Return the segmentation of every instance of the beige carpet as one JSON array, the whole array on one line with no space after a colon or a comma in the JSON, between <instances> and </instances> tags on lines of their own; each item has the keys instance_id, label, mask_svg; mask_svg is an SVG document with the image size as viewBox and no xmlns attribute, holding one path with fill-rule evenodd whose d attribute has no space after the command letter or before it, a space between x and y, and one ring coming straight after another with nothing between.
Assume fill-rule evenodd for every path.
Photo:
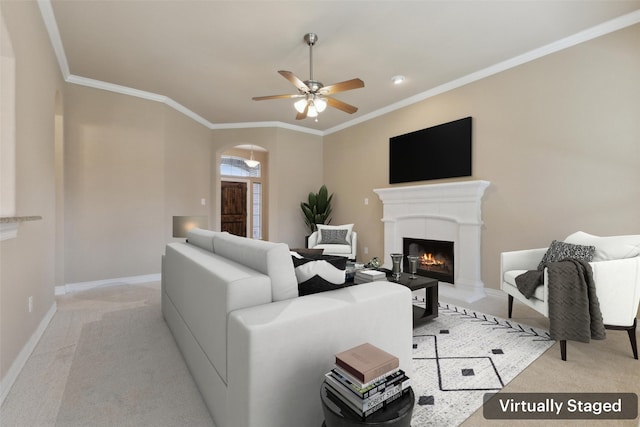
<instances>
[{"instance_id":1,"label":"beige carpet","mask_svg":"<svg viewBox=\"0 0 640 427\"><path fill-rule=\"evenodd\" d=\"M158 282L142 285L111 286L57 297L58 311L15 383L0 410L0 427L95 426L213 426L212 421L183 363L178 363L175 344L171 345L170 336L158 310L148 308L158 304L160 296ZM607 339L587 344L568 342L568 362L561 362L558 343L554 345L505 387L503 392L632 392L640 395L640 361L633 360L626 332L607 331ZM587 426L639 426L639 420L599 422L575 421L507 421L485 420L480 409L464 422L461 426L546 426L550 425ZM513 320L548 330L548 320L516 302ZM506 301L487 298L469 308L506 318ZM110 376L112 366L127 374ZM152 363L163 367L159 370L147 370ZM131 332L134 339L118 332ZM157 355L162 347L164 355Z\"/></svg>"},{"instance_id":2,"label":"beige carpet","mask_svg":"<svg viewBox=\"0 0 640 427\"><path fill-rule=\"evenodd\" d=\"M103 287L59 297L57 312L10 392L0 412L1 427L140 426L214 426L212 421L161 314L159 283L144 285L130 285Z\"/></svg>"},{"instance_id":3,"label":"beige carpet","mask_svg":"<svg viewBox=\"0 0 640 427\"><path fill-rule=\"evenodd\" d=\"M208 416L173 338L162 317L159 304L118 311L106 314L102 320L89 323L84 326L78 343L56 422L56 426L139 426L143 425L164 426L192 425L197 426L212 425Z\"/></svg>"}]
</instances>

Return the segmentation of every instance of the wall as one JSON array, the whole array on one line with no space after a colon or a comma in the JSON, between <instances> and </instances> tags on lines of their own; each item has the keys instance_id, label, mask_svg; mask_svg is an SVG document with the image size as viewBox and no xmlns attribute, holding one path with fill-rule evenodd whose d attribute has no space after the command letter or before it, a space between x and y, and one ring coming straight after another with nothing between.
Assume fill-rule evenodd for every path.
<instances>
[{"instance_id":1,"label":"wall","mask_svg":"<svg viewBox=\"0 0 640 427\"><path fill-rule=\"evenodd\" d=\"M3 397L12 375L17 375L15 363L19 354L36 334L39 326L44 327L55 309L54 293L55 257L54 253L56 217L54 147L56 94L62 94L64 84L36 2L2 2L0 8L14 49L16 70L16 133L16 216L41 215L43 220L25 223L19 227L18 237L0 242L0 376L3 385L0 393ZM28 296L33 296L33 312L28 311Z\"/></svg>"},{"instance_id":2,"label":"wall","mask_svg":"<svg viewBox=\"0 0 640 427\"><path fill-rule=\"evenodd\" d=\"M69 85L67 89L67 105L65 117L65 210L65 280L66 284L155 273L159 273L165 233L164 202L164 158L165 106L159 103L76 85Z\"/></svg>"},{"instance_id":3,"label":"wall","mask_svg":"<svg viewBox=\"0 0 640 427\"><path fill-rule=\"evenodd\" d=\"M229 130L210 130L161 103L77 85L68 85L66 92L64 172L65 184L65 284L71 284L159 273L161 256L166 242L174 240L171 236L172 215L211 215L210 228L219 227L219 156L225 150L236 145L251 144L263 146L269 151L269 239L297 246L304 243L304 223L298 216L298 204L307 193L322 184L322 137L276 128L260 128ZM208 202L205 206L200 205L203 198ZM308 165L309 157L315 160Z\"/></svg>"},{"instance_id":4,"label":"wall","mask_svg":"<svg viewBox=\"0 0 640 427\"><path fill-rule=\"evenodd\" d=\"M640 24L556 53L333 134L324 137L324 181L336 194L334 223L354 223L359 233L359 259L364 261L383 253L382 205L371 189L388 186L388 137L468 116L474 117L473 178L492 182L483 199L482 277L486 287L499 289L499 255L501 251L548 246L552 239L562 239L578 229L598 235L640 234L640 110ZM412 184L445 182L453 180L438 180ZM363 246L368 246L369 254L363 255ZM364 198L369 198L369 205L364 205Z\"/></svg>"},{"instance_id":5,"label":"wall","mask_svg":"<svg viewBox=\"0 0 640 427\"><path fill-rule=\"evenodd\" d=\"M163 173L164 187L164 231L162 235L165 241L182 240L172 238L172 216L208 216L212 205L210 197L213 185L210 179L211 173L211 160L213 155L210 130L170 108L165 107L164 116L164 169ZM200 204L204 197L206 205ZM162 247L160 253L165 253Z\"/></svg>"},{"instance_id":6,"label":"wall","mask_svg":"<svg viewBox=\"0 0 640 427\"><path fill-rule=\"evenodd\" d=\"M300 247L304 245L306 230L299 205L307 196L310 191L317 191L323 182L323 154L322 137L280 128L249 128L243 129L213 130L214 149L216 153L215 165L218 165L220 155L226 150L237 145L250 144L260 146L268 150L268 169L269 195L268 214L269 220L268 235L270 241L283 242L293 247ZM218 216L220 200L214 194L213 198L215 205L212 213L215 229L219 229L220 220ZM212 168L214 173L213 182L217 182L215 194L219 194L219 167Z\"/></svg>"}]
</instances>

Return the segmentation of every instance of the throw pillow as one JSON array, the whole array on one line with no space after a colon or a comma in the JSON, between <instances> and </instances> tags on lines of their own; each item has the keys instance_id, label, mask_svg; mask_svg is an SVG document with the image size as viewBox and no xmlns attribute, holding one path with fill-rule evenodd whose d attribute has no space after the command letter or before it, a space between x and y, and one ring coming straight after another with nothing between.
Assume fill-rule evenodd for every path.
<instances>
[{"instance_id":1,"label":"throw pillow","mask_svg":"<svg viewBox=\"0 0 640 427\"><path fill-rule=\"evenodd\" d=\"M353 224L348 224L335 226L322 224L318 224L316 225L318 232L318 239L317 244L322 244L326 243L322 241L322 230L326 230L347 229L346 240L350 245L352 240L352 236Z\"/></svg>"},{"instance_id":2,"label":"throw pillow","mask_svg":"<svg viewBox=\"0 0 640 427\"><path fill-rule=\"evenodd\" d=\"M589 262L592 261L595 251L595 247L593 246L576 245L559 241L553 240L550 246L538 266L538 270L543 270L545 262L556 262L568 259L575 259Z\"/></svg>"},{"instance_id":3,"label":"throw pillow","mask_svg":"<svg viewBox=\"0 0 640 427\"><path fill-rule=\"evenodd\" d=\"M303 256L297 253L292 253L292 258L298 283L299 296L302 296L341 288L346 286L345 273L347 261L347 257L320 255L315 256L311 255Z\"/></svg>"},{"instance_id":4,"label":"throw pillow","mask_svg":"<svg viewBox=\"0 0 640 427\"><path fill-rule=\"evenodd\" d=\"M321 232L321 238L320 240L322 244L343 244L347 245L350 243L346 241L347 229L322 229Z\"/></svg>"}]
</instances>

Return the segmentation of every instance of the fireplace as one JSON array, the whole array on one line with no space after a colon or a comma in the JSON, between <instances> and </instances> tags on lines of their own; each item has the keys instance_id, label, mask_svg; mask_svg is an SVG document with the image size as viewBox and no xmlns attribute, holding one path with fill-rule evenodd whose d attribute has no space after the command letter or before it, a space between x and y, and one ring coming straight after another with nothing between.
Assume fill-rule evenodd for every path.
<instances>
[{"instance_id":1,"label":"fireplace","mask_svg":"<svg viewBox=\"0 0 640 427\"><path fill-rule=\"evenodd\" d=\"M404 237L403 240L403 253L405 256L403 259L403 272L409 272L409 265L407 255L419 256L417 274L436 279L439 281L454 284L454 241L446 241Z\"/></svg>"},{"instance_id":2,"label":"fireplace","mask_svg":"<svg viewBox=\"0 0 640 427\"><path fill-rule=\"evenodd\" d=\"M490 182L478 180L374 189L383 204L384 244L383 266L391 268L391 253L409 254L403 248L405 237L429 240L453 242L452 250L455 261L455 267L452 260L453 280L439 280L439 295L467 302L474 302L486 296L481 274L482 200L483 195Z\"/></svg>"}]
</instances>

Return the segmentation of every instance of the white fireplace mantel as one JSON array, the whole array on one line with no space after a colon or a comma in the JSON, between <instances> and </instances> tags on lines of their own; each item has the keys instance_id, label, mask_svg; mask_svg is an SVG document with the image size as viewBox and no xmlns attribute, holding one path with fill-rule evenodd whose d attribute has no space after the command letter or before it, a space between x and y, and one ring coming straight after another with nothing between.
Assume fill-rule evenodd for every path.
<instances>
[{"instance_id":1,"label":"white fireplace mantel","mask_svg":"<svg viewBox=\"0 0 640 427\"><path fill-rule=\"evenodd\" d=\"M439 288L441 295L468 302L473 302L486 296L481 276L481 256L482 198L486 189L491 183L487 181L476 180L470 181L385 188L374 190L383 203L384 243L384 265L388 267L390 263L390 254L395 252L402 253L404 237L437 240L453 241L455 262L454 271L454 284L440 283Z\"/></svg>"}]
</instances>

